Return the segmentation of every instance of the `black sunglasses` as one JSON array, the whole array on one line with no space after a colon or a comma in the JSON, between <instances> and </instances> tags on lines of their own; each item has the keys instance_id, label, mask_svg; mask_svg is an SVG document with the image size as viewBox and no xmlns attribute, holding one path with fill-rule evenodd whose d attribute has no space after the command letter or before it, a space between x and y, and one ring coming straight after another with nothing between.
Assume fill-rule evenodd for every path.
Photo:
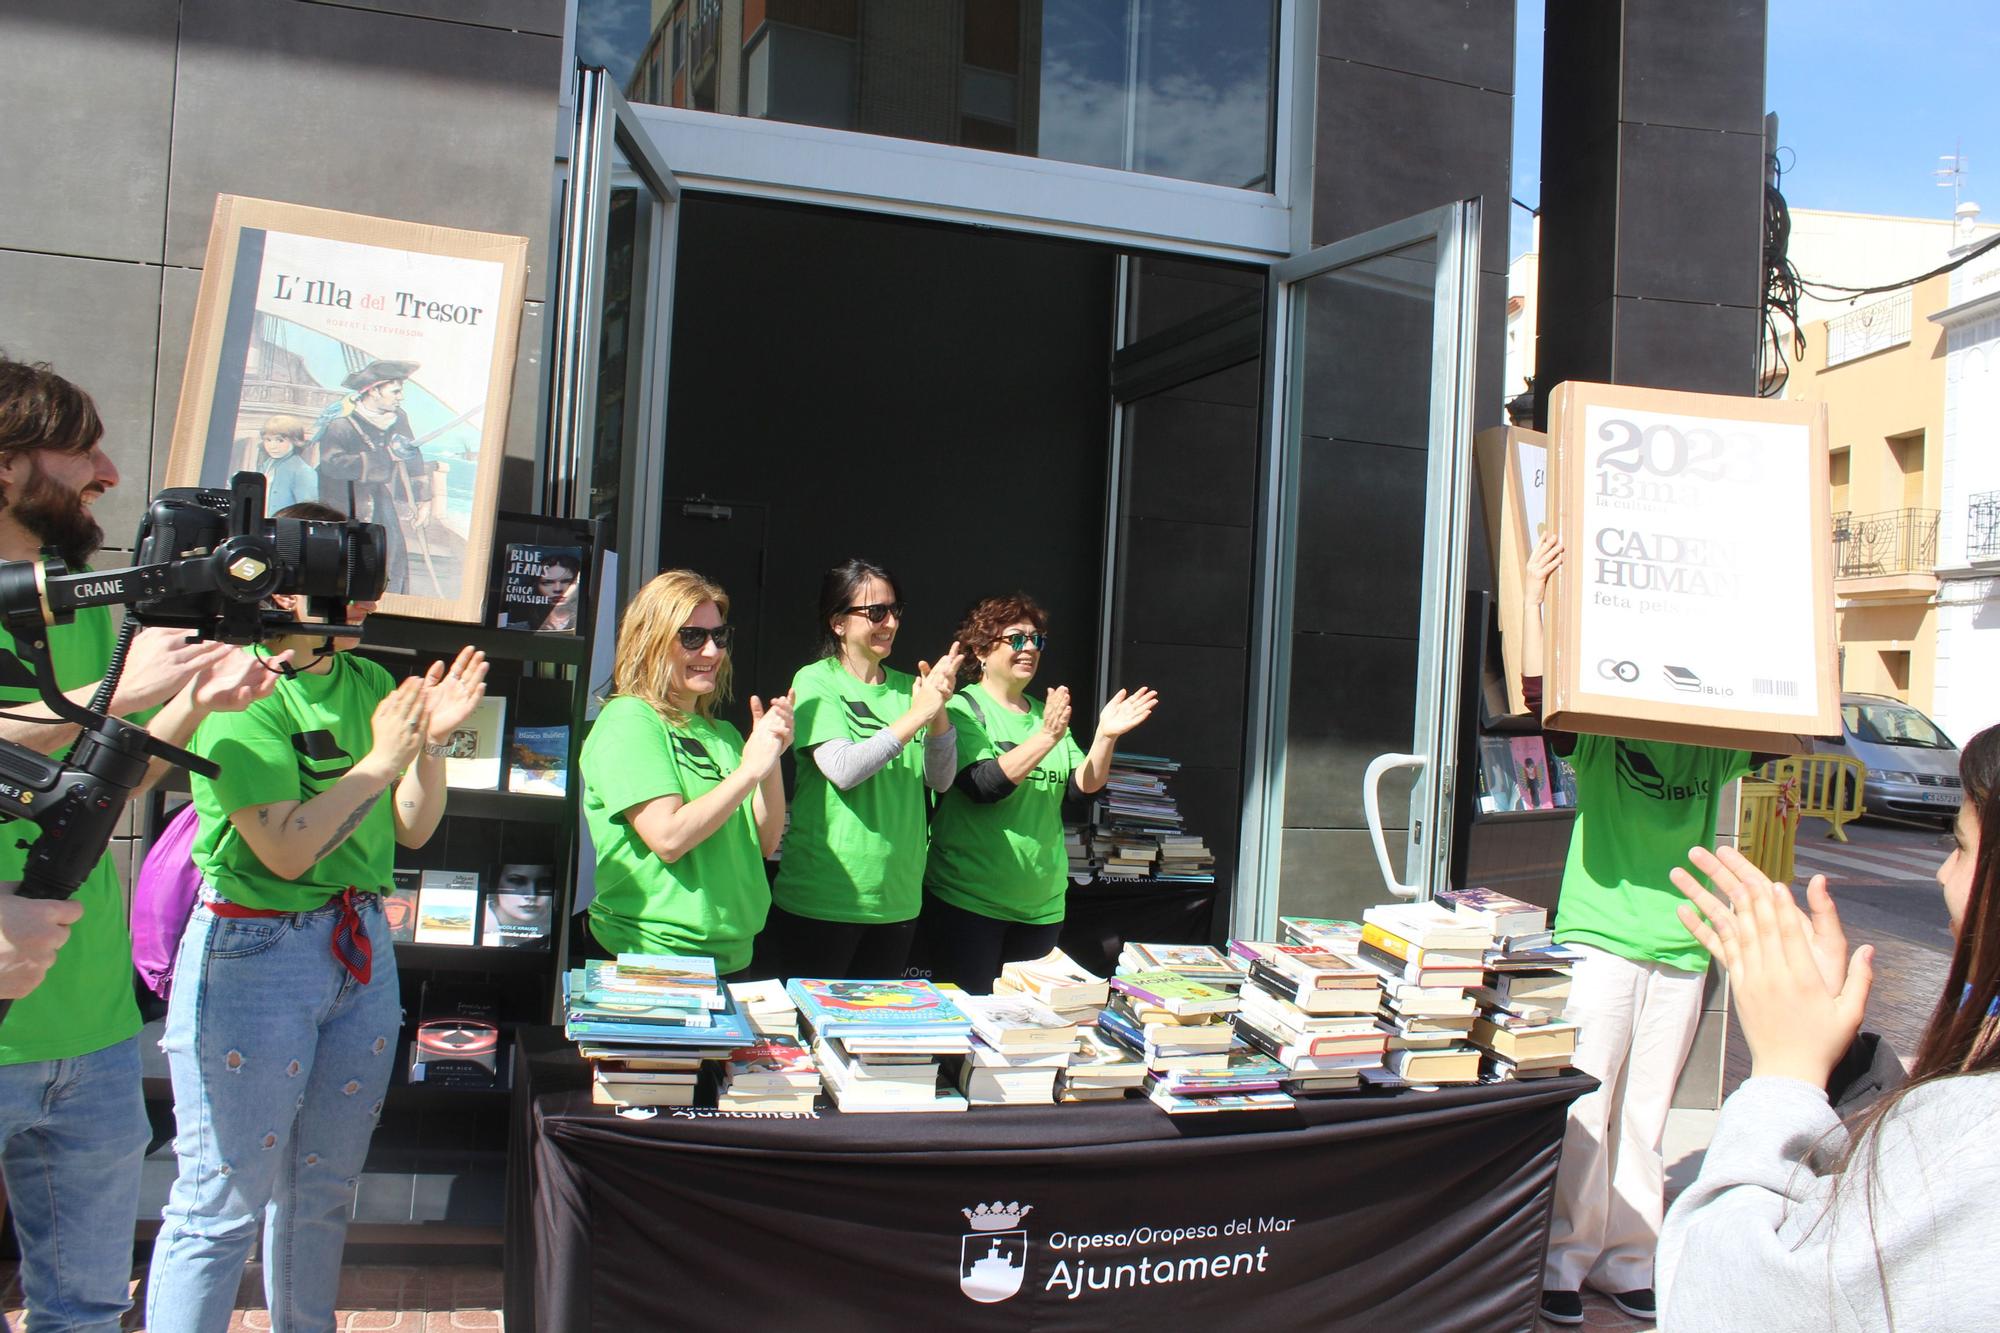
<instances>
[{"instance_id":1,"label":"black sunglasses","mask_svg":"<svg viewBox=\"0 0 2000 1333\"><path fill-rule=\"evenodd\" d=\"M871 623L881 624L892 614L900 621L904 616L905 604L900 601L886 604L853 605L843 608L843 614L857 614L865 616Z\"/></svg>"},{"instance_id":2,"label":"black sunglasses","mask_svg":"<svg viewBox=\"0 0 2000 1333\"><path fill-rule=\"evenodd\" d=\"M706 641L713 641L718 650L726 652L730 649L735 627L725 624L713 627L684 626L677 631L678 640L682 648L689 652L699 652Z\"/></svg>"},{"instance_id":3,"label":"black sunglasses","mask_svg":"<svg viewBox=\"0 0 2000 1333\"><path fill-rule=\"evenodd\" d=\"M1045 632L1016 632L1002 635L998 641L1006 643L1013 651L1018 652L1029 646L1039 651L1046 649L1049 635Z\"/></svg>"}]
</instances>

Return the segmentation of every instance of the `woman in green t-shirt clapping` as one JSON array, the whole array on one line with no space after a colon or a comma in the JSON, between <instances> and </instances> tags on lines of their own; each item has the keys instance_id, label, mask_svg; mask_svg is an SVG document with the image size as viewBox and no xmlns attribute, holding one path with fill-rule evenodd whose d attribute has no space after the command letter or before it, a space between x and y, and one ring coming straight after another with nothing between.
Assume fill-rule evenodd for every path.
<instances>
[{"instance_id":1,"label":"woman in green t-shirt clapping","mask_svg":"<svg viewBox=\"0 0 2000 1333\"><path fill-rule=\"evenodd\" d=\"M902 621L903 603L894 576L879 565L853 557L825 573L820 595L821 658L797 671L792 683L801 753L811 760L798 763L796 804L773 893L770 932L772 960L788 977L884 979L903 975L919 914L927 839L927 791L942 791L951 781L956 748L945 706L953 693L961 659L956 643L935 667L920 661L917 676L885 666ZM926 737L920 750L908 746L921 731Z\"/></svg>"},{"instance_id":2,"label":"woman in green t-shirt clapping","mask_svg":"<svg viewBox=\"0 0 2000 1333\"><path fill-rule=\"evenodd\" d=\"M607 952L660 952L711 957L724 977L745 972L771 900L763 860L776 850L785 822L785 801L778 761L793 736L793 705L789 696L773 700L768 709L751 697L752 730L747 742L736 726L713 717L716 704L729 698L731 627L725 622L730 600L722 589L683 569L652 578L627 607L620 629L612 692L580 750L584 814L596 852L595 894L587 916L592 936Z\"/></svg>"},{"instance_id":3,"label":"woman in green t-shirt clapping","mask_svg":"<svg viewBox=\"0 0 2000 1333\"><path fill-rule=\"evenodd\" d=\"M1095 793L1106 784L1115 742L1147 719L1157 704L1157 693L1146 687L1116 693L1103 707L1089 752L1081 751L1069 733L1071 706L1067 687L1053 687L1044 705L1026 697L1048 641L1046 613L1032 599L1018 593L976 603L958 632L959 643L979 665L980 678L949 702L957 740L957 776L938 809L925 877L924 940L934 978L984 994L1007 962L1039 957L1055 946L1065 914L1067 863L1060 809L1067 795Z\"/></svg>"}]
</instances>

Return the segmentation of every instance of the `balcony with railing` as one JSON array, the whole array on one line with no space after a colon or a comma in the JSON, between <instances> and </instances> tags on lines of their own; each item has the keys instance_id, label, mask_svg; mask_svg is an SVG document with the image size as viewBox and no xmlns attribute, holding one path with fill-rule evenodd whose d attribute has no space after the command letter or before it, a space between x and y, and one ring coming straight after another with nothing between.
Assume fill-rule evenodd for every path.
<instances>
[{"instance_id":1,"label":"balcony with railing","mask_svg":"<svg viewBox=\"0 0 2000 1333\"><path fill-rule=\"evenodd\" d=\"M1972 562L2000 561L2000 491L1991 491L1972 495L1970 500L1967 536L1967 561Z\"/></svg>"},{"instance_id":2,"label":"balcony with railing","mask_svg":"<svg viewBox=\"0 0 2000 1333\"><path fill-rule=\"evenodd\" d=\"M1835 573L1843 595L1888 595L1935 591L1939 511L1927 509L1900 509L1864 515L1844 511L1833 514Z\"/></svg>"},{"instance_id":3,"label":"balcony with railing","mask_svg":"<svg viewBox=\"0 0 2000 1333\"><path fill-rule=\"evenodd\" d=\"M1861 308L1828 320L1826 326L1826 364L1828 368L1910 342L1912 325L1912 294L1907 290Z\"/></svg>"}]
</instances>

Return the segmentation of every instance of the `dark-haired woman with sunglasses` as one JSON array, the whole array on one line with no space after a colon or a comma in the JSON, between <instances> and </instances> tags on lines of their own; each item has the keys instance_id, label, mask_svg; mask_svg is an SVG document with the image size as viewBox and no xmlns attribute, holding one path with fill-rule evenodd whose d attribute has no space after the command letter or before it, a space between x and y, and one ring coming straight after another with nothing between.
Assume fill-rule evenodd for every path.
<instances>
[{"instance_id":1,"label":"dark-haired woman with sunglasses","mask_svg":"<svg viewBox=\"0 0 2000 1333\"><path fill-rule=\"evenodd\" d=\"M1158 699L1150 688L1118 692L1104 706L1088 753L1069 734L1071 706L1067 687L1052 687L1044 704L1026 696L1048 642L1048 614L1025 594L986 598L971 609L957 635L968 656L977 662L981 676L949 703L956 733L958 773L937 814L925 880L924 943L934 978L984 994L1007 962L1039 957L1055 947L1066 912L1067 866L1060 811L1066 796L1092 794L1105 786L1116 740L1147 720Z\"/></svg>"},{"instance_id":2,"label":"dark-haired woman with sunglasses","mask_svg":"<svg viewBox=\"0 0 2000 1333\"><path fill-rule=\"evenodd\" d=\"M903 604L894 576L878 565L856 558L835 567L823 576L820 599L821 658L797 671L793 681L800 752L794 812L773 894L768 964L793 977L877 979L901 976L906 966L920 908L927 840L928 792L942 790L951 782L956 745L944 707L952 696L961 659L956 643L936 666L920 662L916 676L885 666L901 624Z\"/></svg>"},{"instance_id":3,"label":"dark-haired woman with sunglasses","mask_svg":"<svg viewBox=\"0 0 2000 1333\"><path fill-rule=\"evenodd\" d=\"M675 570L653 578L628 605L619 633L612 691L580 751L584 814L596 852L595 896L589 907L589 929L602 950L708 956L724 977L744 973L751 965L753 941L764 926L771 899L763 860L776 851L784 827L785 801L778 760L792 738L793 712L790 696L773 700L768 708L750 698L751 736L713 715L730 690L728 599L723 590L689 571Z\"/></svg>"}]
</instances>

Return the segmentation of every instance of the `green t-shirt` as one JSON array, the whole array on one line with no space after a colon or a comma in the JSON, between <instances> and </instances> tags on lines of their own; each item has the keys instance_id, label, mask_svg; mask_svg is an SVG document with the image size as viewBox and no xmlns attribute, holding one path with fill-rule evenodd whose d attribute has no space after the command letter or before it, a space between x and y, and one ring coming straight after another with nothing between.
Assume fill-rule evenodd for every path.
<instances>
[{"instance_id":1,"label":"green t-shirt","mask_svg":"<svg viewBox=\"0 0 2000 1333\"><path fill-rule=\"evenodd\" d=\"M814 746L834 739L863 742L910 709L915 683L913 675L887 668L883 684L867 685L855 678L836 658L825 658L801 668L794 676L797 789L774 890L776 904L794 915L821 920L860 923L892 923L914 919L920 907L926 849L928 808L921 742L906 745L886 767L844 792L827 780L807 753Z\"/></svg>"},{"instance_id":2,"label":"green t-shirt","mask_svg":"<svg viewBox=\"0 0 2000 1333\"><path fill-rule=\"evenodd\" d=\"M395 687L395 680L383 666L349 652L338 652L326 674L304 672L279 680L272 694L239 712L210 714L199 726L191 748L221 769L218 778L190 777L198 822L193 858L206 884L230 902L270 911L313 911L350 886L365 892L382 892L393 883L395 829L390 792L377 798L353 833L295 881L272 874L229 820L236 811L278 802L310 800L330 788L373 748L373 710Z\"/></svg>"},{"instance_id":3,"label":"green t-shirt","mask_svg":"<svg viewBox=\"0 0 2000 1333\"><path fill-rule=\"evenodd\" d=\"M1728 783L1750 771L1750 755L1744 751L1583 735L1571 760L1576 774L1577 811L1554 929L1557 942L1590 944L1623 957L1698 972L1707 969L1708 955L1677 918L1676 909L1685 899L1668 878L1671 868L1685 865L1691 847L1714 847L1720 801Z\"/></svg>"},{"instance_id":4,"label":"green t-shirt","mask_svg":"<svg viewBox=\"0 0 2000 1333\"><path fill-rule=\"evenodd\" d=\"M689 802L707 794L741 766L744 737L731 723L694 716L675 726L644 700L622 695L606 702L582 747L579 762L584 783L583 808L596 856L595 895L589 909L593 935L612 952L663 952L712 956L719 974L740 971L750 964L753 940L764 925L771 899L751 799L747 797L714 832L671 864L654 853L627 820L627 811L656 798L676 795Z\"/></svg>"},{"instance_id":5,"label":"green t-shirt","mask_svg":"<svg viewBox=\"0 0 2000 1333\"><path fill-rule=\"evenodd\" d=\"M1060 812L1068 781L1085 757L1068 732L1014 790L997 802L978 803L955 787L944 795L934 826L924 885L928 892L949 904L986 917L1026 924L1060 923L1066 913L1067 863ZM1043 703L1030 699L1027 713L1011 711L976 683L955 695L948 706L957 737L957 769L998 757L1026 741L1042 725Z\"/></svg>"},{"instance_id":6,"label":"green t-shirt","mask_svg":"<svg viewBox=\"0 0 2000 1333\"><path fill-rule=\"evenodd\" d=\"M84 910L39 987L15 1001L0 1028L0 1066L72 1058L101 1050L133 1036L142 1025L133 994L131 948L125 899L113 860L107 851L74 895ZM50 651L59 687L67 691L99 680L108 665L115 636L108 608L79 609L72 623L49 628ZM12 657L14 638L0 630L0 707L38 700L40 692L28 681L27 668ZM28 854L16 842L39 838L41 829L31 821L0 822L0 881L19 881Z\"/></svg>"}]
</instances>

